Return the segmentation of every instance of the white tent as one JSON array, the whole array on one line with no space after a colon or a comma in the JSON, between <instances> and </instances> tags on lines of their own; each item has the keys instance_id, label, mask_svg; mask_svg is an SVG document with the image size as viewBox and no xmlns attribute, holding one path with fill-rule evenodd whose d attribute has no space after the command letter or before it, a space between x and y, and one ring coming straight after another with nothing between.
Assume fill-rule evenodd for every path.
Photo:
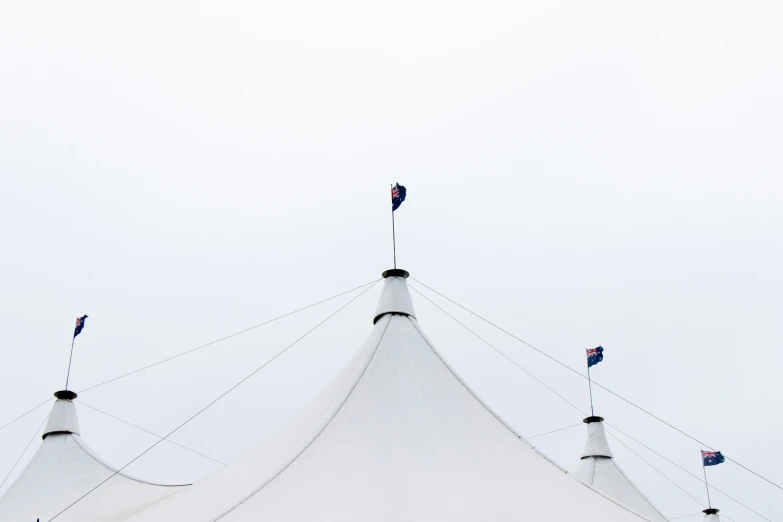
<instances>
[{"instance_id":1,"label":"white tent","mask_svg":"<svg viewBox=\"0 0 783 522\"><path fill-rule=\"evenodd\" d=\"M633 511L654 522L666 522L666 519L638 489L623 472L616 463L609 447L601 417L592 416L583 420L587 425L588 438L579 466L571 473L579 480Z\"/></svg>"},{"instance_id":2,"label":"white tent","mask_svg":"<svg viewBox=\"0 0 783 522\"><path fill-rule=\"evenodd\" d=\"M407 271L391 270L384 273L386 279L370 335L347 366L311 404L279 432L239 460L189 488L183 490L127 519L133 522L185 521L189 522L312 521L346 522L565 521L638 522L643 518L576 480L541 454L483 403L449 366L419 327L406 283Z\"/></svg>"},{"instance_id":3,"label":"white tent","mask_svg":"<svg viewBox=\"0 0 783 522\"><path fill-rule=\"evenodd\" d=\"M41 446L17 479L0 498L0 522L33 522L37 520L47 521L99 484L114 474L116 470L102 461L82 440L75 406L71 400L77 397L74 392L62 391L55 394L57 398L45 427ZM105 522L116 521L149 505L179 490L182 486L167 486L145 482L119 472L92 493L57 518L57 522Z\"/></svg>"}]
</instances>

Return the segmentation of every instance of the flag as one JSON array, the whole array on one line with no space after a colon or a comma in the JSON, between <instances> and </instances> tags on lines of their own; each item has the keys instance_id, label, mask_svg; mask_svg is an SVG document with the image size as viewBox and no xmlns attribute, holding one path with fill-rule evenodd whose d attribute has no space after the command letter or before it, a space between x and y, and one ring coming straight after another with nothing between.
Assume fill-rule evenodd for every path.
<instances>
[{"instance_id":1,"label":"flag","mask_svg":"<svg viewBox=\"0 0 783 522\"><path fill-rule=\"evenodd\" d=\"M74 334L74 338L79 335L82 331L84 327L85 321L88 316L84 315L83 317L77 318L75 326Z\"/></svg>"},{"instance_id":2,"label":"flag","mask_svg":"<svg viewBox=\"0 0 783 522\"><path fill-rule=\"evenodd\" d=\"M397 210L406 197L406 188L398 184L395 184L391 191L392 201L392 211Z\"/></svg>"},{"instance_id":3,"label":"flag","mask_svg":"<svg viewBox=\"0 0 783 522\"><path fill-rule=\"evenodd\" d=\"M599 347L591 349L586 349L587 358L587 362L588 368L597 364L603 360L603 347L599 346Z\"/></svg>"},{"instance_id":4,"label":"flag","mask_svg":"<svg viewBox=\"0 0 783 522\"><path fill-rule=\"evenodd\" d=\"M710 466L717 465L724 462L725 458L720 451L706 451L702 450L701 453L703 462L703 466Z\"/></svg>"}]
</instances>

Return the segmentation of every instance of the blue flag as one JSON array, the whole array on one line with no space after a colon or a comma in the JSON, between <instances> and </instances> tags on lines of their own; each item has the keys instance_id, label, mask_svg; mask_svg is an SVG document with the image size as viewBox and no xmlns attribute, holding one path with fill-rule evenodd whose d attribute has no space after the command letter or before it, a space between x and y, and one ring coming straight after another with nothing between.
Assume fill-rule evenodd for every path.
<instances>
[{"instance_id":1,"label":"blue flag","mask_svg":"<svg viewBox=\"0 0 783 522\"><path fill-rule=\"evenodd\" d=\"M406 197L406 188L398 184L395 184L391 191L392 201L392 211L397 210L402 203Z\"/></svg>"},{"instance_id":2,"label":"blue flag","mask_svg":"<svg viewBox=\"0 0 783 522\"><path fill-rule=\"evenodd\" d=\"M597 364L603 360L603 347L599 346L599 347L591 349L586 349L587 359L587 364L589 368Z\"/></svg>"},{"instance_id":3,"label":"blue flag","mask_svg":"<svg viewBox=\"0 0 783 522\"><path fill-rule=\"evenodd\" d=\"M703 466L712 466L717 465L724 462L725 458L720 451L706 451L702 450L701 453L703 462Z\"/></svg>"},{"instance_id":4,"label":"blue flag","mask_svg":"<svg viewBox=\"0 0 783 522\"><path fill-rule=\"evenodd\" d=\"M86 318L89 316L85 315L83 317L77 318L75 326L74 334L74 338L80 334L84 327Z\"/></svg>"}]
</instances>

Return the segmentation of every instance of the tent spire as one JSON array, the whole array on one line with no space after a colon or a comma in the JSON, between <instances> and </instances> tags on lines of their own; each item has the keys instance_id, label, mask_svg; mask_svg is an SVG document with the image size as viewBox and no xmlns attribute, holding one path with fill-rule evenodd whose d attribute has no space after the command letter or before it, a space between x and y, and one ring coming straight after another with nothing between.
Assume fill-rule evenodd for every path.
<instances>
[{"instance_id":1,"label":"tent spire","mask_svg":"<svg viewBox=\"0 0 783 522\"><path fill-rule=\"evenodd\" d=\"M72 401L77 398L77 393L67 390L63 390L53 393L57 399L48 418L42 437L44 439L53 434L73 434L80 435L80 430L78 418L75 406Z\"/></svg>"},{"instance_id":2,"label":"tent spire","mask_svg":"<svg viewBox=\"0 0 783 522\"><path fill-rule=\"evenodd\" d=\"M592 415L582 420L587 425L588 435L588 439L581 459L596 458L613 458L606 437L603 425L604 418L599 416Z\"/></svg>"},{"instance_id":3,"label":"tent spire","mask_svg":"<svg viewBox=\"0 0 783 522\"><path fill-rule=\"evenodd\" d=\"M384 271L382 275L385 280L383 288L378 303L373 321L373 324L377 323L380 318L388 314L410 316L415 318L415 312L407 285L406 280L409 276L409 272L405 270L395 268Z\"/></svg>"},{"instance_id":4,"label":"tent spire","mask_svg":"<svg viewBox=\"0 0 783 522\"><path fill-rule=\"evenodd\" d=\"M655 522L666 522L666 518L661 513L638 489L623 472L615 461L607 440L602 417L592 415L582 420L587 426L588 438L579 465L572 471L572 475L583 483L599 491L621 505L639 514L648 520Z\"/></svg>"}]
</instances>

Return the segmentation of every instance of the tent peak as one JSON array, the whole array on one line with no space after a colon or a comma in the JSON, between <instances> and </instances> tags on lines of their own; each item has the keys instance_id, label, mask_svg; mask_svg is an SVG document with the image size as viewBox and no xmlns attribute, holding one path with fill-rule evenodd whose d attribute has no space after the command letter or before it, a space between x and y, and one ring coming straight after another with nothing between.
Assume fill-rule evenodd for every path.
<instances>
[{"instance_id":1,"label":"tent peak","mask_svg":"<svg viewBox=\"0 0 783 522\"><path fill-rule=\"evenodd\" d=\"M613 458L606 436L604 429L602 417L592 416L584 419L583 422L587 424L588 438L581 458L584 459L592 457L602 458Z\"/></svg>"},{"instance_id":2,"label":"tent peak","mask_svg":"<svg viewBox=\"0 0 783 522\"><path fill-rule=\"evenodd\" d=\"M75 406L72 401L77 397L77 393L63 389L62 391L55 392L54 396L57 398L47 421L42 438L45 439L50 435L59 434L71 434L80 435L80 428Z\"/></svg>"},{"instance_id":3,"label":"tent peak","mask_svg":"<svg viewBox=\"0 0 783 522\"><path fill-rule=\"evenodd\" d=\"M596 490L628 509L653 522L666 522L666 518L638 489L623 472L615 461L607 440L602 417L593 415L582 420L586 425L588 437L579 465L575 468L572 474L576 479Z\"/></svg>"},{"instance_id":4,"label":"tent peak","mask_svg":"<svg viewBox=\"0 0 783 522\"><path fill-rule=\"evenodd\" d=\"M377 323L381 317L388 314L408 316L415 318L415 312L407 285L406 278L410 276L407 271L399 269L391 269L383 272L384 284L376 309L373 324Z\"/></svg>"}]
</instances>

